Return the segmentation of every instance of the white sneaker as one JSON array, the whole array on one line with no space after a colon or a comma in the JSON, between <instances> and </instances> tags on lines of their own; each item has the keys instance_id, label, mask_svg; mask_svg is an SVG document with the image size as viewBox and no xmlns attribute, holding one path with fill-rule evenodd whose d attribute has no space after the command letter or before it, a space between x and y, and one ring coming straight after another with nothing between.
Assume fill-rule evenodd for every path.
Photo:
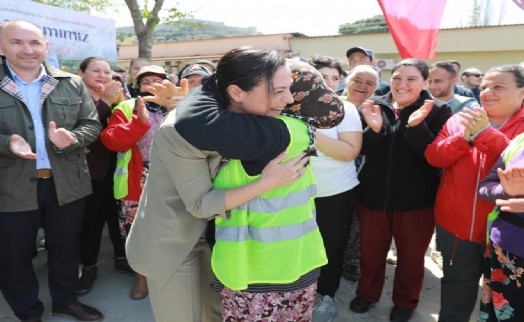
<instances>
[{"instance_id":1,"label":"white sneaker","mask_svg":"<svg viewBox=\"0 0 524 322\"><path fill-rule=\"evenodd\" d=\"M313 310L312 318L312 322L332 322L334 319L337 313L336 303L334 299L328 295L322 297L321 301L317 302Z\"/></svg>"}]
</instances>

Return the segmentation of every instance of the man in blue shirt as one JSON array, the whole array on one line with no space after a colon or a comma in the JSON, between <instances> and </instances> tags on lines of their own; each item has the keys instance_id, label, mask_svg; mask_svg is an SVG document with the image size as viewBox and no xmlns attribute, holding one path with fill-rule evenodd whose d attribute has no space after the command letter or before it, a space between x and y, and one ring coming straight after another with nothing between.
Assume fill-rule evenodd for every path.
<instances>
[{"instance_id":1,"label":"man in blue shirt","mask_svg":"<svg viewBox=\"0 0 524 322\"><path fill-rule=\"evenodd\" d=\"M79 321L100 321L104 316L96 309L78 302L74 294L75 287L78 277L79 249L79 236L84 213L85 197L91 193L90 178L85 157L85 147L98 137L101 127L93 102L80 77L59 70L44 62L48 46L40 27L26 21L8 21L0 25L0 46L2 57L0 69L0 275L0 287L7 302L21 321L40 322L44 305L38 298L39 286L32 266L37 232L40 226L44 228L48 253L49 287L53 303L51 314L69 317Z\"/></svg>"}]
</instances>

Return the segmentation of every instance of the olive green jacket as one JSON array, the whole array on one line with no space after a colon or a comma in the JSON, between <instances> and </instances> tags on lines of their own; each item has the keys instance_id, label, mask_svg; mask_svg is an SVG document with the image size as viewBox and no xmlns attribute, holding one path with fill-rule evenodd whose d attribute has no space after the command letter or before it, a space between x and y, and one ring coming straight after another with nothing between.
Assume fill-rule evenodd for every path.
<instances>
[{"instance_id":1,"label":"olive green jacket","mask_svg":"<svg viewBox=\"0 0 524 322\"><path fill-rule=\"evenodd\" d=\"M59 204L63 205L87 196L92 192L89 172L86 160L86 147L97 138L101 130L101 125L92 98L80 77L57 69L44 63L47 75L43 79L41 98L42 117L46 131L46 148L52 169ZM20 91L6 71L6 66L4 62L0 67L0 212L14 212L34 210L38 209L37 196L36 160L23 159L13 154L10 149L10 136L17 133L30 144L32 151L36 152L34 127L31 114L24 101ZM47 132L50 121L54 121L58 128L65 128L72 133L76 141L64 150L57 149L49 140Z\"/></svg>"}]
</instances>

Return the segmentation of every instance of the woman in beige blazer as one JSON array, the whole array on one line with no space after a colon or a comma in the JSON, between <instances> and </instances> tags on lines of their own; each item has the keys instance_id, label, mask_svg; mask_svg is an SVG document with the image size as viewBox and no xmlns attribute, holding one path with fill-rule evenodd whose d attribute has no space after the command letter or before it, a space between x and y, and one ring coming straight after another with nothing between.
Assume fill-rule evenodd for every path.
<instances>
[{"instance_id":1,"label":"woman in beige blazer","mask_svg":"<svg viewBox=\"0 0 524 322\"><path fill-rule=\"evenodd\" d=\"M155 134L150 159L150 172L142 194L136 217L129 234L126 245L128 260L133 269L147 278L152 306L156 321L166 322L207 321L215 322L221 320L219 293L212 293L209 285L212 280L209 261L211 251L202 237L208 220L216 216L227 216L226 210L236 207L265 192L290 183L299 177L299 172L305 165L308 159L301 155L284 164L280 163L287 154L281 154L269 163L264 170L261 180L249 185L232 190L212 190L212 180L218 171L222 158L218 152L198 150L181 137L174 125L177 115L183 113L187 106L193 104L202 104L203 108L208 104L222 104L205 90L198 90L183 100L176 110L168 114L166 118ZM257 127L268 129L277 149L276 139L288 130L273 118L267 117L257 121ZM177 91L165 83L149 90L156 95L156 102L169 106L174 103L165 100L173 100L172 93ZM255 144L246 145L239 155L233 153L232 157L242 157L242 153L247 154L256 154L261 148ZM251 115L235 113L239 118L253 118ZM234 124L251 124L237 119ZM229 136L231 140L238 139L233 136ZM221 153L228 154L228 150Z\"/></svg>"}]
</instances>

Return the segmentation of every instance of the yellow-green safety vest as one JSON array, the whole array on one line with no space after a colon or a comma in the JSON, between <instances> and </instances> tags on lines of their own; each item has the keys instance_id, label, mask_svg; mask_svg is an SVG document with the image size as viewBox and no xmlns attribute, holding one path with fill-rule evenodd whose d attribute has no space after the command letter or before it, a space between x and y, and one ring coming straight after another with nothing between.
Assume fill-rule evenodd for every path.
<instances>
[{"instance_id":1,"label":"yellow-green safety vest","mask_svg":"<svg viewBox=\"0 0 524 322\"><path fill-rule=\"evenodd\" d=\"M219 281L232 290L247 290L248 285L260 283L283 284L291 283L297 280L303 275L327 263L323 241L316 222L314 198L317 189L312 171L308 167L302 176L294 182L266 193L232 210L230 219L216 218L216 241L212 254L212 268ZM230 160L220 171L214 181L214 187L220 189L231 189L246 185L259 179L260 175L252 176L248 175L239 160ZM285 122L290 134L289 155L287 159L294 157L306 150L310 143L309 131L305 122L289 117L279 116Z\"/></svg>"},{"instance_id":2,"label":"yellow-green safety vest","mask_svg":"<svg viewBox=\"0 0 524 322\"><path fill-rule=\"evenodd\" d=\"M113 189L114 193L114 198L118 200L123 198L128 195L128 167L131 157L132 153L131 149L124 152L118 152L117 155L116 168L113 179L114 181ZM112 114L117 110L121 110L125 116L128 121L132 119L133 111L136 104L136 99L131 99L120 103L113 109Z\"/></svg>"}]
</instances>

